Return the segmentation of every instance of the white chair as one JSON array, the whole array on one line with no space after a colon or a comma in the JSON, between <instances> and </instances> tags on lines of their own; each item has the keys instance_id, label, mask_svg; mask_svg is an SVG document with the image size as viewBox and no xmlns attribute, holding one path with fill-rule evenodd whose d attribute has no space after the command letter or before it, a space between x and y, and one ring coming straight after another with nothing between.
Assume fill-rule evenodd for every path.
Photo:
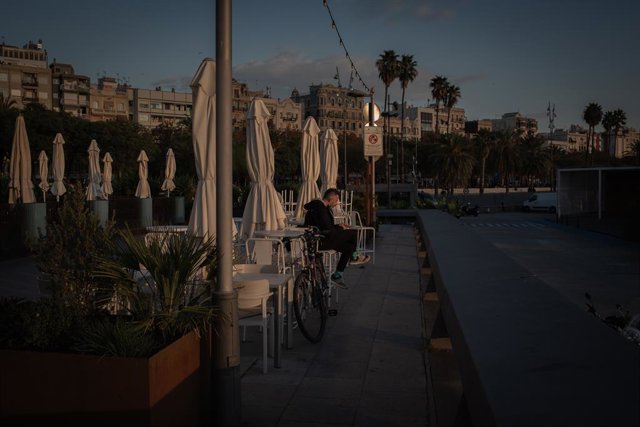
<instances>
[{"instance_id":1,"label":"white chair","mask_svg":"<svg viewBox=\"0 0 640 427\"><path fill-rule=\"evenodd\" d=\"M273 332L268 333L274 329L273 322L273 313L269 311L267 302L273 293L269 290L269 282L265 279L260 280L254 280L234 282L234 286L238 289L238 295L239 325L244 327L243 336L243 341L246 341L246 326L258 326L262 328L263 354L263 373L267 374L268 366L267 362L269 343L272 339Z\"/></svg>"},{"instance_id":2,"label":"white chair","mask_svg":"<svg viewBox=\"0 0 640 427\"><path fill-rule=\"evenodd\" d=\"M333 299L333 293L335 289L335 302L338 303L339 301L339 292L338 288L331 278L333 272L337 263L340 253L332 249L325 250L318 250L317 253L323 256L323 264L329 288L329 307Z\"/></svg>"},{"instance_id":3,"label":"white chair","mask_svg":"<svg viewBox=\"0 0 640 427\"><path fill-rule=\"evenodd\" d=\"M353 209L353 190L342 190L340 198L341 201L339 205L340 209L348 219Z\"/></svg>"},{"instance_id":4,"label":"white chair","mask_svg":"<svg viewBox=\"0 0 640 427\"><path fill-rule=\"evenodd\" d=\"M375 228L366 226L362 223L360 215L357 211L351 211L350 216L350 228L358 231L357 248L357 252L363 254L370 254L373 263L375 263Z\"/></svg>"},{"instance_id":5,"label":"white chair","mask_svg":"<svg viewBox=\"0 0 640 427\"><path fill-rule=\"evenodd\" d=\"M245 243L246 256L248 263L252 263L266 265L277 265L279 273L285 273L287 269L285 258L285 251L283 242L279 239L267 238L248 238Z\"/></svg>"}]
</instances>

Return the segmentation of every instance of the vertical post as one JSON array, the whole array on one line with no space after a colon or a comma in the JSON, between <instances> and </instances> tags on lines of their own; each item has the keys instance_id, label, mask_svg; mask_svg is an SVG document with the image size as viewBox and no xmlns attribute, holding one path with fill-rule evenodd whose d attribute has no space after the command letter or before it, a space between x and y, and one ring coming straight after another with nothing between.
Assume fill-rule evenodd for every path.
<instances>
[{"instance_id":1,"label":"vertical post","mask_svg":"<svg viewBox=\"0 0 640 427\"><path fill-rule=\"evenodd\" d=\"M598 220L602 220L602 169L599 168L598 171Z\"/></svg>"},{"instance_id":2,"label":"vertical post","mask_svg":"<svg viewBox=\"0 0 640 427\"><path fill-rule=\"evenodd\" d=\"M232 0L216 0L216 88L217 92L216 105L216 146L217 166L216 170L217 186L216 201L217 205L216 226L216 235L218 251L217 286L214 292L214 299L227 318L220 321L216 326L217 335L213 350L212 360L213 400L212 405L214 425L239 425L241 421L239 333L237 323L237 296L232 286L232 231L230 225L232 221L232 78L231 70L232 56Z\"/></svg>"},{"instance_id":3,"label":"vertical post","mask_svg":"<svg viewBox=\"0 0 640 427\"><path fill-rule=\"evenodd\" d=\"M375 165L374 161L373 156L370 156L368 160L368 165L370 181L370 185L368 189L367 224L369 226L374 226L375 214L375 205L374 201L375 195ZM375 126L375 115L374 92L373 87L370 92L369 124L372 126Z\"/></svg>"}]
</instances>

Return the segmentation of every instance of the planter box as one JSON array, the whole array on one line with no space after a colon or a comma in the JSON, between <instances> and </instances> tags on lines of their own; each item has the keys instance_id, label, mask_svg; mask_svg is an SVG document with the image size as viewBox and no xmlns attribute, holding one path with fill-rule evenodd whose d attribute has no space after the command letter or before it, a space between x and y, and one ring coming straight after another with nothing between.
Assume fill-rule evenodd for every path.
<instances>
[{"instance_id":1,"label":"planter box","mask_svg":"<svg viewBox=\"0 0 640 427\"><path fill-rule=\"evenodd\" d=\"M205 385L201 360L201 342L194 332L179 339L150 358L131 358L103 357L62 353L45 353L25 351L0 351L0 425L42 425L46 424L81 425L189 426L201 424L202 398Z\"/></svg>"}]
</instances>

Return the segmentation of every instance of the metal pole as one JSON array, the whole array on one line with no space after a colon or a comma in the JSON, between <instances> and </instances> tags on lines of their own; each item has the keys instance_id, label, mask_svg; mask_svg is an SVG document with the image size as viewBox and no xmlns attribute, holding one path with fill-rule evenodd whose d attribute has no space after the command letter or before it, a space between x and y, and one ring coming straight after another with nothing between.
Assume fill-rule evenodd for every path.
<instances>
[{"instance_id":1,"label":"metal pole","mask_svg":"<svg viewBox=\"0 0 640 427\"><path fill-rule=\"evenodd\" d=\"M216 88L217 92L216 103L216 147L217 165L216 172L217 186L216 201L217 205L216 224L216 234L218 254L217 275L217 285L213 296L219 307L227 317L216 324L217 339L213 349L212 362L213 390L212 419L215 425L239 425L241 421L240 358L237 301L237 296L232 286L232 231L230 225L232 221L232 60L232 0L216 0Z\"/></svg>"},{"instance_id":2,"label":"metal pole","mask_svg":"<svg viewBox=\"0 0 640 427\"><path fill-rule=\"evenodd\" d=\"M372 155L369 158L369 167L371 183L369 187L368 202L368 226L373 226L375 218L375 205L374 201L375 193L375 164ZM372 87L370 94L369 122L371 126L375 126L375 116L374 91Z\"/></svg>"},{"instance_id":3,"label":"metal pole","mask_svg":"<svg viewBox=\"0 0 640 427\"><path fill-rule=\"evenodd\" d=\"M346 107L347 95L345 94L344 104L343 113L344 111L343 122L343 131L344 153L344 186L345 192L347 189L347 181L348 183L347 174L347 146L346 123Z\"/></svg>"}]
</instances>

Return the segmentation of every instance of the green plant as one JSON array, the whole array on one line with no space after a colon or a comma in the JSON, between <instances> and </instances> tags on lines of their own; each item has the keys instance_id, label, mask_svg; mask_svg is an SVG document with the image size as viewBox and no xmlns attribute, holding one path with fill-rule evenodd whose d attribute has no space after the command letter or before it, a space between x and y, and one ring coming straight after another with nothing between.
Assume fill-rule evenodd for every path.
<instances>
[{"instance_id":1,"label":"green plant","mask_svg":"<svg viewBox=\"0 0 640 427\"><path fill-rule=\"evenodd\" d=\"M83 353L97 354L106 356L129 357L148 357L154 354L163 347L164 343L152 334L148 334L144 329L122 317L116 316L99 316L87 319L80 327L73 346L76 351Z\"/></svg>"},{"instance_id":2,"label":"green plant","mask_svg":"<svg viewBox=\"0 0 640 427\"><path fill-rule=\"evenodd\" d=\"M104 256L114 235L112 222L108 221L104 226L100 225L98 219L89 209L86 202L83 187L78 183L69 186L57 213L57 217L47 225L47 236L34 244L39 270L50 277L53 300L81 314L87 314L96 308L96 299L100 297L97 291L102 288L94 274L99 258Z\"/></svg>"},{"instance_id":3,"label":"green plant","mask_svg":"<svg viewBox=\"0 0 640 427\"><path fill-rule=\"evenodd\" d=\"M109 245L113 256L104 258L100 261L98 275L111 283L119 302L117 310L131 316L131 321L146 332L160 336L165 343L191 331L200 332L208 328L212 321L220 315L219 309L213 305L211 298L211 281L198 278L203 276L202 271L207 269L210 278L214 273L217 259L215 246L212 240L206 240L187 234L163 234L157 238L149 239L144 242L127 229L118 232L118 239ZM139 270L146 271L141 279L136 277L134 273Z\"/></svg>"}]
</instances>

